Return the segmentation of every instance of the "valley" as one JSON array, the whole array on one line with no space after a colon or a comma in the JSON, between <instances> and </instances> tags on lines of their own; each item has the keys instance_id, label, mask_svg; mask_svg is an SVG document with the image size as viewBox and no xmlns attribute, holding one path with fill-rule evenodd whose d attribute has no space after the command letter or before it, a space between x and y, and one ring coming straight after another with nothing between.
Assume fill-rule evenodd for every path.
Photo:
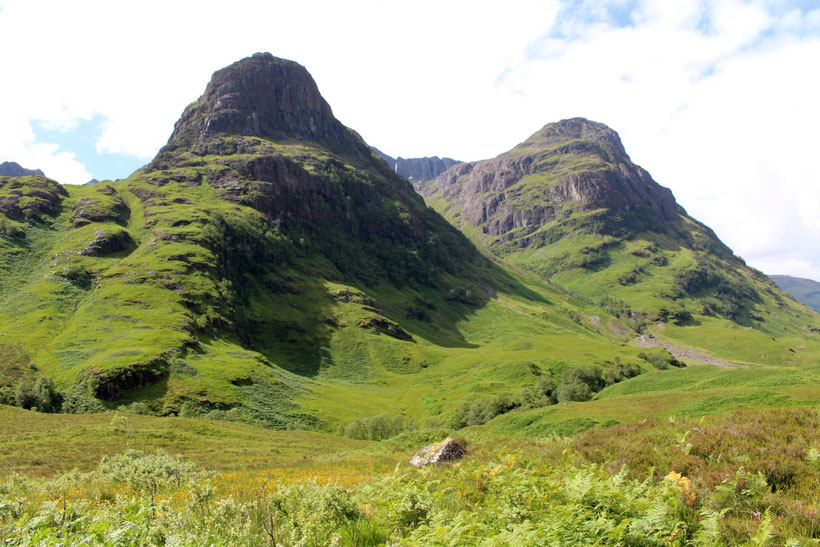
<instances>
[{"instance_id":1,"label":"valley","mask_svg":"<svg viewBox=\"0 0 820 547\"><path fill-rule=\"evenodd\" d=\"M706 226L687 214L669 191L631 161L614 129L579 117L551 123L506 153L481 162L404 160L418 175L410 183L335 116L305 67L261 52L216 72L200 98L186 108L167 143L150 163L123 180L69 187L30 170L0 179L0 536L10 545L87 541L93 544L573 544L807 544L820 538L820 432L820 317L737 256ZM413 452L453 436L469 448L465 460L419 471L406 464Z\"/></svg>"}]
</instances>

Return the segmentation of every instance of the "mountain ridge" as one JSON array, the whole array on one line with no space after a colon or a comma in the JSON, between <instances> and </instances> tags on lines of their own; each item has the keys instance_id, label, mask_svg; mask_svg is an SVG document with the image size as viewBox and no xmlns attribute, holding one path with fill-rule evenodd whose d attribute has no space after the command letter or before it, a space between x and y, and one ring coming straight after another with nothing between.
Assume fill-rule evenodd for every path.
<instances>
[{"instance_id":1,"label":"mountain ridge","mask_svg":"<svg viewBox=\"0 0 820 547\"><path fill-rule=\"evenodd\" d=\"M330 429L367 416L413 416L439 424L482 423L513 408L586 400L624 380L641 387L644 374L681 364L661 346L646 348L635 341L640 335L698 348L741 366L798 367L811 358L815 334L807 330L800 307L755 281L753 273L707 230L675 206L673 197L630 161L609 128L584 120L537 134L496 162L455 165L425 186L432 208L353 131L338 123L308 72L299 64L259 53L216 72L200 98L185 109L167 143L152 161L127 179L67 188L42 177L0 178L0 399L7 402L51 379L68 413L135 407L155 415L204 416L279 428ZM440 181L455 176L446 188L487 188L475 215L488 229L465 222L458 205L437 200ZM737 331L744 322L757 328Z\"/></svg>"},{"instance_id":2,"label":"mountain ridge","mask_svg":"<svg viewBox=\"0 0 820 547\"><path fill-rule=\"evenodd\" d=\"M0 164L0 176L18 177L21 176L30 176L35 175L44 177L45 175L43 171L39 169L28 169L24 168L17 163L7 161Z\"/></svg>"},{"instance_id":3,"label":"mountain ridge","mask_svg":"<svg viewBox=\"0 0 820 547\"><path fill-rule=\"evenodd\" d=\"M400 157L394 158L382 152L374 147L370 148L380 157L398 174L408 179L415 181L420 181L429 180L435 178L452 166L462 162L445 157L441 159L437 156L418 158L404 158Z\"/></svg>"},{"instance_id":4,"label":"mountain ridge","mask_svg":"<svg viewBox=\"0 0 820 547\"><path fill-rule=\"evenodd\" d=\"M345 394L372 383L377 399L394 411L419 405L405 390L406 376L417 373L435 385L435 365L445 362L459 370L467 365L447 348L478 348L475 315L493 317L506 307L495 300L522 299L538 307L557 297L566 310L577 306L550 289L534 290L481 255L467 239L424 203L408 181L393 172L355 133L337 122L319 94L308 99L283 100L302 89L314 93L315 84L301 65L266 55L255 55L216 72L201 99L186 108L168 142L153 161L127 179L88 186L60 187L52 208L37 217L13 213L13 237L0 239L0 343L10 357L0 363L8 381L27 383L40 375L51 376L65 395L64 410L97 410L142 402L161 415L226 415L271 427L323 427L362 411L349 407ZM552 306L532 331L586 332ZM39 203L43 181L20 178L11 190L14 203ZM596 348L609 356L611 333L595 330ZM465 386L484 381L476 375ZM457 389L448 398L463 396Z\"/></svg>"}]
</instances>

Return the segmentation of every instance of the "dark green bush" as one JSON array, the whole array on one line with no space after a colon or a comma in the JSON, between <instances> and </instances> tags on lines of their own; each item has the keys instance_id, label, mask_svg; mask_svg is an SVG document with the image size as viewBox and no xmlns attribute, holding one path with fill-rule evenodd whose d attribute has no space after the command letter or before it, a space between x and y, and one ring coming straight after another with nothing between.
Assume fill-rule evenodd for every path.
<instances>
[{"instance_id":1,"label":"dark green bush","mask_svg":"<svg viewBox=\"0 0 820 547\"><path fill-rule=\"evenodd\" d=\"M78 375L74 383L64 394L64 399L62 407L63 412L79 414L101 412L107 410L102 402L95 397L96 391L99 384L99 380L91 371L83 370Z\"/></svg>"},{"instance_id":2,"label":"dark green bush","mask_svg":"<svg viewBox=\"0 0 820 547\"><path fill-rule=\"evenodd\" d=\"M551 405L557 402L556 384L553 378L549 376L540 376L533 387L523 387L519 402L519 406L524 409L538 408Z\"/></svg>"},{"instance_id":3,"label":"dark green bush","mask_svg":"<svg viewBox=\"0 0 820 547\"><path fill-rule=\"evenodd\" d=\"M627 379L637 376L641 373L640 367L632 364L622 364L618 363L612 368L606 369L603 373L603 379L607 386L612 385L621 381Z\"/></svg>"},{"instance_id":4,"label":"dark green bush","mask_svg":"<svg viewBox=\"0 0 820 547\"><path fill-rule=\"evenodd\" d=\"M17 384L14 394L15 405L22 408L40 411L41 412L60 412L63 401L63 397L61 393L56 390L52 380L41 376L32 383L28 380L24 380Z\"/></svg>"},{"instance_id":5,"label":"dark green bush","mask_svg":"<svg viewBox=\"0 0 820 547\"><path fill-rule=\"evenodd\" d=\"M689 296L712 296L721 304L714 308L717 313L729 319L736 321L740 319L743 312L750 304L761 301L760 296L751 284L745 279L739 276L730 278L719 272L717 266L703 261L692 268L678 272L675 276L675 283L673 292L676 297Z\"/></svg>"},{"instance_id":6,"label":"dark green bush","mask_svg":"<svg viewBox=\"0 0 820 547\"><path fill-rule=\"evenodd\" d=\"M629 364L617 363L614 367L603 370L599 366L583 367L573 367L566 372L562 382L557 389L557 400L561 402L568 401L585 401L591 399L593 395L608 386L626 379L639 375L641 371L639 367Z\"/></svg>"},{"instance_id":7,"label":"dark green bush","mask_svg":"<svg viewBox=\"0 0 820 547\"><path fill-rule=\"evenodd\" d=\"M592 398L593 392L589 385L577 379L564 382L557 389L557 398L559 402L572 401L586 401Z\"/></svg>"},{"instance_id":8,"label":"dark green bush","mask_svg":"<svg viewBox=\"0 0 820 547\"><path fill-rule=\"evenodd\" d=\"M660 370L667 370L670 366L680 368L686 367L685 363L676 359L672 354L665 350L661 349L662 350L647 354L642 352L638 354L638 357L648 362Z\"/></svg>"}]
</instances>

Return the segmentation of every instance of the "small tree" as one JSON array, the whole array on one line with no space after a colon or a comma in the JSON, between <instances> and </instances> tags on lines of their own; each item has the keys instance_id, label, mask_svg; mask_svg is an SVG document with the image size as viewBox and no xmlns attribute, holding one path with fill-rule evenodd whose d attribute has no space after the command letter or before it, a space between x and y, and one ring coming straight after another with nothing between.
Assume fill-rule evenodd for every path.
<instances>
[{"instance_id":1,"label":"small tree","mask_svg":"<svg viewBox=\"0 0 820 547\"><path fill-rule=\"evenodd\" d=\"M147 454L138 450L128 450L124 453L113 457L106 456L102 459L97 470L98 475L105 479L120 483L126 483L131 489L146 493L153 511L156 496L160 488L171 485L180 485L194 476L198 470L194 464L179 457L174 457L161 450L153 454Z\"/></svg>"},{"instance_id":2,"label":"small tree","mask_svg":"<svg viewBox=\"0 0 820 547\"><path fill-rule=\"evenodd\" d=\"M119 433L123 435L123 439L126 450L129 448L128 439L128 418L122 415L117 411L111 421L111 425L114 427L115 432Z\"/></svg>"}]
</instances>

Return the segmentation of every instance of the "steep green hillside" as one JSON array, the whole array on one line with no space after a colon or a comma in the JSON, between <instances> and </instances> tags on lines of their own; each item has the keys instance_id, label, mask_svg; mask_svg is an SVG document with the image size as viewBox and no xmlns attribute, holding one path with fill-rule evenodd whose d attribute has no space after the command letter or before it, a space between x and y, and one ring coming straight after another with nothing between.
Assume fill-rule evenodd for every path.
<instances>
[{"instance_id":1,"label":"steep green hillside","mask_svg":"<svg viewBox=\"0 0 820 547\"><path fill-rule=\"evenodd\" d=\"M810 279L800 278L784 275L770 275L769 277L782 289L807 306L820 313L820 283Z\"/></svg>"},{"instance_id":2,"label":"steep green hillside","mask_svg":"<svg viewBox=\"0 0 820 547\"><path fill-rule=\"evenodd\" d=\"M168 142L151 163L124 180L88 186L63 186L43 176L0 177L0 402L50 412L91 413L119 407L133 413L239 421L274 429L294 428L339 431L356 438L383 438L413 427L482 427L502 435L572 434L596 426L679 414L702 415L745 406L817 406L818 318L752 270L676 204L671 194L630 162L613 131L579 119L550 126L496 161L457 165L420 189L458 231L371 151L357 134L339 123L303 66L260 53L215 73L204 94L184 111Z\"/></svg>"},{"instance_id":3,"label":"steep green hillside","mask_svg":"<svg viewBox=\"0 0 820 547\"><path fill-rule=\"evenodd\" d=\"M639 363L637 348L622 346L624 326L601 309L493 263L435 212L352 131L338 123L307 71L295 63L260 53L215 73L203 96L185 110L168 143L150 164L125 180L66 188L44 177L0 178L0 346L0 384L4 401L47 410L60 407L67 412L91 412L128 404L141 412L240 420L275 428L300 427L330 429L360 416L401 414L447 420L467 398L516 394L545 374L559 376L572 366L597 363L605 368L619 360Z\"/></svg>"},{"instance_id":4,"label":"steep green hillside","mask_svg":"<svg viewBox=\"0 0 820 547\"><path fill-rule=\"evenodd\" d=\"M490 160L456 165L434 180L416 185L428 202L479 245L511 265L529 271L603 307L638 331L656 336L642 339L645 344L658 345L658 339L674 339L676 343L699 347L733 360L766 364L784 364L800 339L818 340L819 317L790 298L761 273L749 267L717 238L711 230L685 213L668 190L656 183L647 172L631 162L615 132L602 124L577 118L550 124L508 152Z\"/></svg>"}]
</instances>

